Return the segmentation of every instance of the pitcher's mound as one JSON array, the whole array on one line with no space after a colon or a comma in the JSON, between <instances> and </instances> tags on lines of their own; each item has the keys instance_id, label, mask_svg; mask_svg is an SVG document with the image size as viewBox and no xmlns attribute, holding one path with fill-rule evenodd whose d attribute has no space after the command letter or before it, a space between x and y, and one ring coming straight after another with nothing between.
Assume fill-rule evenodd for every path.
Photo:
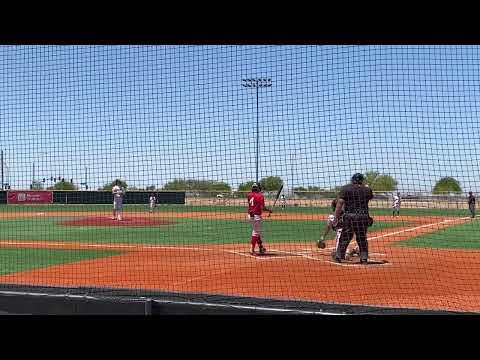
<instances>
[{"instance_id":1,"label":"pitcher's mound","mask_svg":"<svg viewBox=\"0 0 480 360\"><path fill-rule=\"evenodd\" d=\"M90 217L86 218L70 220L63 221L58 223L58 225L71 226L123 226L132 227L155 226L171 225L175 224L175 222L159 220L155 219L143 218L127 218L120 221L114 220L109 217Z\"/></svg>"}]
</instances>

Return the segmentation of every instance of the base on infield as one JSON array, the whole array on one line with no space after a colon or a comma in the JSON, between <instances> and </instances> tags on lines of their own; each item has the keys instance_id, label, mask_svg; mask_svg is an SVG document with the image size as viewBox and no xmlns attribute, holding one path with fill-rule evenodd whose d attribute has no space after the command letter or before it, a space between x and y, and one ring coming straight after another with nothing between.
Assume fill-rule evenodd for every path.
<instances>
[{"instance_id":1,"label":"base on infield","mask_svg":"<svg viewBox=\"0 0 480 360\"><path fill-rule=\"evenodd\" d=\"M262 254L259 254L258 252L254 255L251 254L250 251L227 251L234 254L243 256L250 257L261 260L264 259L272 259L290 257L299 257L303 255L299 254L293 252L277 250L269 250L267 249L266 253Z\"/></svg>"}]
</instances>

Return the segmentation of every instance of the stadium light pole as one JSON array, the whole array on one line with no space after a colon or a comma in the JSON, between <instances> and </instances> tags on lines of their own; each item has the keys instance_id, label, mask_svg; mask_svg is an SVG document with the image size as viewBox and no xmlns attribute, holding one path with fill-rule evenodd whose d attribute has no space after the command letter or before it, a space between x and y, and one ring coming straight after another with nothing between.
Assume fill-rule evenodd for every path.
<instances>
[{"instance_id":1,"label":"stadium light pole","mask_svg":"<svg viewBox=\"0 0 480 360\"><path fill-rule=\"evenodd\" d=\"M1 152L1 156L0 160L1 168L1 189L3 192L4 188L4 153L2 149Z\"/></svg>"},{"instance_id":2,"label":"stadium light pole","mask_svg":"<svg viewBox=\"0 0 480 360\"><path fill-rule=\"evenodd\" d=\"M87 167L85 167L85 179L84 179L85 181L80 183L80 185L84 186L86 191L87 189L88 191L88 187L87 172Z\"/></svg>"},{"instance_id":3,"label":"stadium light pole","mask_svg":"<svg viewBox=\"0 0 480 360\"><path fill-rule=\"evenodd\" d=\"M294 189L293 191L294 185L294 178L295 168L294 168L296 160L296 156L295 153L291 153L290 155L291 167L291 185L290 183L292 197L294 197Z\"/></svg>"},{"instance_id":4,"label":"stadium light pole","mask_svg":"<svg viewBox=\"0 0 480 360\"><path fill-rule=\"evenodd\" d=\"M272 87L272 78L246 78L242 80L242 86L249 88L256 88L256 181L258 184L259 178L259 96L258 89L265 87Z\"/></svg>"},{"instance_id":5,"label":"stadium light pole","mask_svg":"<svg viewBox=\"0 0 480 360\"><path fill-rule=\"evenodd\" d=\"M33 161L32 170L32 182L31 184L33 188L33 186L36 180L35 181L36 175L36 166L35 164L37 160L41 165L45 155L47 155L47 152L38 152L35 157ZM40 170L39 172L41 171L40 166L38 169Z\"/></svg>"}]
</instances>

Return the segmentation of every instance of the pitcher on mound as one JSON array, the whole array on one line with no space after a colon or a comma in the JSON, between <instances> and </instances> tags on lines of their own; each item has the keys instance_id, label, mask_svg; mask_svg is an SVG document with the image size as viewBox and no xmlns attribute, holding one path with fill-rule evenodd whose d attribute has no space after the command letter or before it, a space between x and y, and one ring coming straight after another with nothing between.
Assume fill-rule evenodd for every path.
<instances>
[{"instance_id":1,"label":"pitcher on mound","mask_svg":"<svg viewBox=\"0 0 480 360\"><path fill-rule=\"evenodd\" d=\"M114 185L112 189L113 201L113 215L112 220L122 221L123 209L123 201L124 191L120 186L120 181L116 180Z\"/></svg>"}]
</instances>

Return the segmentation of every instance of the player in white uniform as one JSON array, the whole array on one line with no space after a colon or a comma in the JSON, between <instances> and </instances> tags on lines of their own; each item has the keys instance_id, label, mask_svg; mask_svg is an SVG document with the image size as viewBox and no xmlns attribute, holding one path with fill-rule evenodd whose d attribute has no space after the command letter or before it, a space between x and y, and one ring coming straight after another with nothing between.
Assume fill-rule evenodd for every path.
<instances>
[{"instance_id":1,"label":"player in white uniform","mask_svg":"<svg viewBox=\"0 0 480 360\"><path fill-rule=\"evenodd\" d=\"M123 209L123 197L125 193L123 189L119 186L121 182L117 181L116 180L115 187L114 185L112 189L113 201L113 217L112 219L120 221L122 221Z\"/></svg>"},{"instance_id":2,"label":"player in white uniform","mask_svg":"<svg viewBox=\"0 0 480 360\"><path fill-rule=\"evenodd\" d=\"M392 206L393 212L392 210L392 215L395 216L395 211L397 214L397 216L399 216L399 212L401 203L400 193L397 193L393 198Z\"/></svg>"},{"instance_id":3,"label":"player in white uniform","mask_svg":"<svg viewBox=\"0 0 480 360\"><path fill-rule=\"evenodd\" d=\"M281 205L281 209L285 209L286 205L286 199L284 194L282 194L280 200Z\"/></svg>"},{"instance_id":4,"label":"player in white uniform","mask_svg":"<svg viewBox=\"0 0 480 360\"><path fill-rule=\"evenodd\" d=\"M149 200L150 212L153 212L153 210L156 206L156 198L154 194L152 194L154 193L150 194Z\"/></svg>"}]
</instances>

